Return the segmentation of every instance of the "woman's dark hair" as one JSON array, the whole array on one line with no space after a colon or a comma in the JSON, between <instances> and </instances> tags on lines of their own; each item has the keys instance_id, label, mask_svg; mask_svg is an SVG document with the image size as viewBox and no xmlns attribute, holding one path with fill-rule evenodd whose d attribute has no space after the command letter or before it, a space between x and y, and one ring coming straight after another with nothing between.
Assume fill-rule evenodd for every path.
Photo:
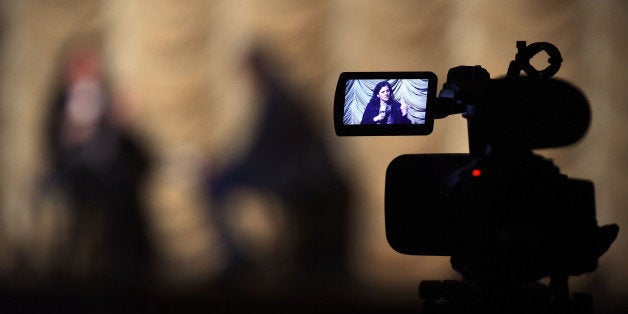
<instances>
[{"instance_id":1,"label":"woman's dark hair","mask_svg":"<svg viewBox=\"0 0 628 314\"><path fill-rule=\"evenodd\" d=\"M380 102L379 98L377 96L380 91L384 86L388 86L390 92L390 96L389 101L394 99L393 94L392 87L388 81L380 81L375 87L373 91L372 97L367 105L375 105L379 106Z\"/></svg>"}]
</instances>

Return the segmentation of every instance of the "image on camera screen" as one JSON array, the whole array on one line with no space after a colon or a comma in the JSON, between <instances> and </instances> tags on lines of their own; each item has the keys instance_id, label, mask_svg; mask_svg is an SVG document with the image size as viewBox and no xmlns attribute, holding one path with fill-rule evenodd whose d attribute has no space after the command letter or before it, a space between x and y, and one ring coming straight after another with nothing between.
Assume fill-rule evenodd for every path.
<instances>
[{"instance_id":1,"label":"image on camera screen","mask_svg":"<svg viewBox=\"0 0 628 314\"><path fill-rule=\"evenodd\" d=\"M346 125L379 125L402 124L425 124L429 79L350 79L346 81L343 122Z\"/></svg>"},{"instance_id":2,"label":"image on camera screen","mask_svg":"<svg viewBox=\"0 0 628 314\"><path fill-rule=\"evenodd\" d=\"M339 77L334 98L334 125L337 136L371 136L394 135L429 135L433 128L433 120L430 111L435 98L437 78L433 72L342 72Z\"/></svg>"}]
</instances>

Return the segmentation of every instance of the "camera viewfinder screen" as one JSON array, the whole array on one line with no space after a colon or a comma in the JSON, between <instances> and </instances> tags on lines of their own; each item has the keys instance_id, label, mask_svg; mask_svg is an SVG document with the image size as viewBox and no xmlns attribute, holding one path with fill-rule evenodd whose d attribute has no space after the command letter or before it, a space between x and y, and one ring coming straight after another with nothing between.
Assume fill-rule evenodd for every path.
<instances>
[{"instance_id":1,"label":"camera viewfinder screen","mask_svg":"<svg viewBox=\"0 0 628 314\"><path fill-rule=\"evenodd\" d=\"M335 104L336 126L338 135L422 135L431 133L432 123L427 116L428 104L432 99L435 93L435 76L420 72L380 73L343 73L337 87ZM379 74L383 76L363 78L359 76L372 76ZM342 99L338 99L339 94L343 95ZM385 77L381 74L390 74Z\"/></svg>"}]
</instances>

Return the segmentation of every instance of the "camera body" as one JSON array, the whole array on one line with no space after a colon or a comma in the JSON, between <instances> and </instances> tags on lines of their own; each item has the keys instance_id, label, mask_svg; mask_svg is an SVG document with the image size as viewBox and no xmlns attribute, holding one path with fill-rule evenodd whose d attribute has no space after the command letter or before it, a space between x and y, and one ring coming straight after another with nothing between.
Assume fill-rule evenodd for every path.
<instances>
[{"instance_id":1,"label":"camera body","mask_svg":"<svg viewBox=\"0 0 628 314\"><path fill-rule=\"evenodd\" d=\"M618 226L603 228L597 227L593 184L589 181L566 178L551 161L533 153L533 149L568 146L576 142L587 132L591 116L588 101L580 90L568 82L551 78L558 70L562 61L559 51L552 44L517 42L518 54L510 64L506 78L493 79L481 66L461 66L450 69L442 89L436 98L437 77L431 72L345 72L340 75L336 90L334 106L334 123L337 136L370 135L427 135L432 132L435 120L454 114L461 114L468 120L469 154L433 154L403 155L394 159L387 167L385 193L385 219L387 239L392 248L403 254L452 256L452 267L467 277L483 281L502 281L525 282L556 274L575 275L592 271L597 267L597 260L608 248L617 234ZM548 68L539 71L529 65L529 61L539 51L546 51L550 56ZM379 124L389 113L376 111L390 103L393 109L406 107L399 112L408 119L388 119ZM523 69L529 76L518 75Z\"/></svg>"}]
</instances>

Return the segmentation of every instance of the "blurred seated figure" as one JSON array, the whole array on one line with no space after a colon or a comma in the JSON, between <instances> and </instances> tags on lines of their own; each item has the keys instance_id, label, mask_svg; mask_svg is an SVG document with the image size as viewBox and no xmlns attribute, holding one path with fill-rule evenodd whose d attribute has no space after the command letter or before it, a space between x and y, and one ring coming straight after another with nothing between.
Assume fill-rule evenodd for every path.
<instances>
[{"instance_id":1,"label":"blurred seated figure","mask_svg":"<svg viewBox=\"0 0 628 314\"><path fill-rule=\"evenodd\" d=\"M308 103L303 96L291 90L279 79L278 72L282 71L264 51L257 49L250 53L246 66L260 96L258 105L262 106L259 120L250 145L241 156L219 171L214 170L209 175L206 183L211 214L220 238L227 251L228 263L224 280L242 279L252 273L273 272L271 276L284 278L285 283L314 284L332 280L343 280L349 276L347 252L349 228L349 210L351 195L347 180L334 162L320 129L315 125L308 113ZM276 264L270 269L257 269L251 252L238 241L237 228L233 228L229 216L233 214L228 200L244 189L249 194L259 193L257 200L272 200L279 204L281 215L277 212L266 215L284 217L281 230L270 230L280 236L280 251L288 253L288 258L269 262ZM258 214L258 224L264 223Z\"/></svg>"},{"instance_id":2,"label":"blurred seated figure","mask_svg":"<svg viewBox=\"0 0 628 314\"><path fill-rule=\"evenodd\" d=\"M62 56L60 80L50 108L49 122L46 131L49 170L42 185L40 194L44 197L62 197L65 201L70 220L68 239L56 250L56 272L60 281L83 281L100 284L100 279L104 282L131 283L136 282L148 265L150 248L147 236L142 199L142 187L149 170L149 156L142 144L126 127L118 115L121 109L114 106L114 96L109 89L98 47L90 39L80 39L72 43Z\"/></svg>"}]
</instances>

